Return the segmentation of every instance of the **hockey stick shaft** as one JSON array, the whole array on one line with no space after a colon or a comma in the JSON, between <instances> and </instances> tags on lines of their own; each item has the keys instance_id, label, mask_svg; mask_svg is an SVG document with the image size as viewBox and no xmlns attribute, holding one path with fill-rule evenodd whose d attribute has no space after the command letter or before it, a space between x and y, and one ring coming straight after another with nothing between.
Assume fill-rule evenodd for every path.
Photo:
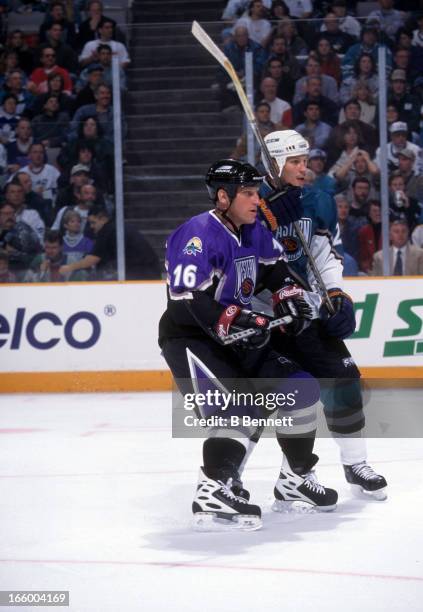
<instances>
[{"instance_id":1,"label":"hockey stick shaft","mask_svg":"<svg viewBox=\"0 0 423 612\"><path fill-rule=\"evenodd\" d=\"M256 335L262 332L256 328L248 328L237 332L233 333L225 337L220 339L224 345L230 345L234 343L252 336ZM276 319L270 320L269 326L265 329L272 329L281 326L290 324L293 320L291 316L287 315L287 316Z\"/></svg>"},{"instance_id":2,"label":"hockey stick shaft","mask_svg":"<svg viewBox=\"0 0 423 612\"><path fill-rule=\"evenodd\" d=\"M270 174L272 179L280 190L282 188L281 179L279 175L279 169L276 160L271 156L263 137L258 127L255 116L238 76L231 62L208 35L197 21L193 21L191 31L194 36L211 55L218 61L228 74L234 86L251 128L260 146L268 166L271 170ZM334 314L334 309L328 294L327 290L305 237L297 220L293 225L304 252L307 258L318 288L325 302L330 314Z\"/></svg>"}]
</instances>

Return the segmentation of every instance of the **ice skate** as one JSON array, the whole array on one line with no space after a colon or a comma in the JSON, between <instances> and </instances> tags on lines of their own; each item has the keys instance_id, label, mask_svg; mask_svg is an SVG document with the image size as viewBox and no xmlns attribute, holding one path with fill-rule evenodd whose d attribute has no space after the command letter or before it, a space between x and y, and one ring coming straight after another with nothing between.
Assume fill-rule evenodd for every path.
<instances>
[{"instance_id":1,"label":"ice skate","mask_svg":"<svg viewBox=\"0 0 423 612\"><path fill-rule=\"evenodd\" d=\"M325 487L318 482L315 472L311 468L314 466L318 459L316 455L312 455L312 463L304 473L298 474L292 470L286 458L284 457L279 477L276 483L274 490L275 500L271 509L276 512L292 512L298 507L298 503L294 506L294 502L303 502L299 505L300 509L304 503L311 505L320 511L331 511L335 509L338 497L337 491Z\"/></svg>"},{"instance_id":2,"label":"ice skate","mask_svg":"<svg viewBox=\"0 0 423 612\"><path fill-rule=\"evenodd\" d=\"M382 476L376 473L373 468L364 461L353 465L343 465L346 479L355 495L362 497L372 498L379 501L384 501L387 497L386 489L387 485L386 479Z\"/></svg>"},{"instance_id":3,"label":"ice skate","mask_svg":"<svg viewBox=\"0 0 423 612\"><path fill-rule=\"evenodd\" d=\"M200 467L200 475L196 493L192 506L194 517L194 528L198 531L219 531L242 530L247 531L260 529L262 525L260 508L256 505L250 504L244 499L235 495L231 488L233 479L223 480L215 480L207 477L204 470Z\"/></svg>"}]
</instances>

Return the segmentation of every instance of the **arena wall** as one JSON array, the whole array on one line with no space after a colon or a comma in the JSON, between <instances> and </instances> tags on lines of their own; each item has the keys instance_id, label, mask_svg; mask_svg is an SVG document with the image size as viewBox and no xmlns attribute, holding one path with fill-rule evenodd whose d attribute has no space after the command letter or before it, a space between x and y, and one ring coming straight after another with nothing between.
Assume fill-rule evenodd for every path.
<instances>
[{"instance_id":1,"label":"arena wall","mask_svg":"<svg viewBox=\"0 0 423 612\"><path fill-rule=\"evenodd\" d=\"M165 284L159 281L149 282L11 285L2 285L0 309L0 392L129 391L170 389L171 378L157 344L157 325L166 303ZM357 323L357 331L347 343L352 354L365 376L377 378L421 378L423 373L423 277L405 277L385 279L373 278L347 279L345 285L355 302Z\"/></svg>"}]
</instances>

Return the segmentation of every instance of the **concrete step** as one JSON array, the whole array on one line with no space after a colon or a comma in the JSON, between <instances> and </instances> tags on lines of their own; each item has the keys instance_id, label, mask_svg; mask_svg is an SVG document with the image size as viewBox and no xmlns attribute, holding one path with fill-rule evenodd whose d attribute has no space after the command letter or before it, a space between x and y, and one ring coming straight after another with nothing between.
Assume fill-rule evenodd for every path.
<instances>
[{"instance_id":1,"label":"concrete step","mask_svg":"<svg viewBox=\"0 0 423 612\"><path fill-rule=\"evenodd\" d=\"M180 215L173 217L169 217L163 216L159 219L147 218L134 214L134 218L136 218L143 230L144 234L149 235L149 231L160 231L165 232L168 236L172 231L185 222L192 216L199 213L196 212L191 215ZM205 211L197 211L201 213Z\"/></svg>"},{"instance_id":2,"label":"concrete step","mask_svg":"<svg viewBox=\"0 0 423 612\"><path fill-rule=\"evenodd\" d=\"M241 122L230 126L226 125L219 126L217 125L185 125L161 126L138 127L136 123L131 123L129 133L126 139L126 145L137 140L175 138L200 138L198 139L224 136L236 140L244 129Z\"/></svg>"},{"instance_id":3,"label":"concrete step","mask_svg":"<svg viewBox=\"0 0 423 612\"><path fill-rule=\"evenodd\" d=\"M141 90L128 92L125 97L125 103L129 106L148 103L156 105L157 102L161 103L164 101L173 103L180 102L193 102L197 101L201 102L216 101L213 97L212 91L208 88L202 89L179 89L169 92L165 92L162 90L151 90L145 91Z\"/></svg>"},{"instance_id":4,"label":"concrete step","mask_svg":"<svg viewBox=\"0 0 423 612\"><path fill-rule=\"evenodd\" d=\"M147 103L129 102L126 107L128 114L144 114L148 115L151 113L152 115L161 114L166 115L191 113L204 112L216 112L219 110L220 106L219 102L214 100L206 101L193 101L186 100L182 101L169 102L161 101ZM195 117L192 115L193 121Z\"/></svg>"},{"instance_id":5,"label":"concrete step","mask_svg":"<svg viewBox=\"0 0 423 612\"><path fill-rule=\"evenodd\" d=\"M193 40L193 35L191 34L192 20L184 22L164 23L159 20L157 23L151 23L139 22L131 25L131 40L133 44L143 43L148 38L157 38L161 37L162 40L167 37L178 36L190 36ZM215 40L220 40L221 36L221 32L224 27L230 26L229 22L220 21L220 15L213 20L201 24L207 33Z\"/></svg>"},{"instance_id":6,"label":"concrete step","mask_svg":"<svg viewBox=\"0 0 423 612\"><path fill-rule=\"evenodd\" d=\"M150 164L171 164L177 162L185 165L203 162L206 167L216 160L228 157L231 151L231 147L219 147L221 148L208 149L194 148L175 151L169 150L152 150L141 152L128 151L125 155L129 165Z\"/></svg>"},{"instance_id":7,"label":"concrete step","mask_svg":"<svg viewBox=\"0 0 423 612\"><path fill-rule=\"evenodd\" d=\"M139 153L155 151L175 151L179 155L184 150L196 148L198 150L204 149L208 150L217 149L232 149L235 145L234 138L222 136L220 137L211 137L207 138L203 137L195 138L157 138L152 141L151 139L137 139L126 142L126 153L139 152Z\"/></svg>"},{"instance_id":8,"label":"concrete step","mask_svg":"<svg viewBox=\"0 0 423 612\"><path fill-rule=\"evenodd\" d=\"M204 125L233 126L237 125L241 126L243 118L242 111L232 113L210 112L196 112L194 116L192 112L185 113L185 107L179 112L170 113L165 115L161 114L157 114L127 113L126 120L129 127L128 132L130 138L132 127L155 127L176 126L188 123L199 126Z\"/></svg>"},{"instance_id":9,"label":"concrete step","mask_svg":"<svg viewBox=\"0 0 423 612\"><path fill-rule=\"evenodd\" d=\"M139 213L145 210L145 216L152 217L159 217L165 213L170 213L170 210L179 210L183 207L184 213L187 207L194 208L202 208L207 207L210 203L203 179L202 189L196 190L182 190L178 191L174 190L171 194L164 190L151 192L148 198L148 202L145 198L141 198L138 191L125 191L124 196L125 210L137 211ZM195 214L195 212L190 213L189 214ZM172 217L172 214L167 215Z\"/></svg>"},{"instance_id":10,"label":"concrete step","mask_svg":"<svg viewBox=\"0 0 423 612\"><path fill-rule=\"evenodd\" d=\"M203 9L201 6L193 9L187 9L179 11L174 9L166 11L157 10L153 12L147 12L144 10L133 9L133 16L136 21L146 23L180 23L191 22L194 20L201 22L212 22L219 18L220 15L213 9Z\"/></svg>"},{"instance_id":11,"label":"concrete step","mask_svg":"<svg viewBox=\"0 0 423 612\"><path fill-rule=\"evenodd\" d=\"M192 192L194 193L204 189L204 180L207 167L202 167L202 172L192 176L170 174L166 176L158 173L152 176L142 175L138 173L125 171L124 184L125 193L130 192L137 192L141 195L138 197L147 203L151 193L154 197L154 193L167 191L170 199L175 190Z\"/></svg>"},{"instance_id":12,"label":"concrete step","mask_svg":"<svg viewBox=\"0 0 423 612\"><path fill-rule=\"evenodd\" d=\"M170 45L163 45L160 47L151 47L147 46L143 48L138 47L131 51L131 59L134 64L141 64L152 66L187 66L210 65L216 65L216 61L211 54L206 51L195 39L193 44L179 46L176 53L174 47Z\"/></svg>"},{"instance_id":13,"label":"concrete step","mask_svg":"<svg viewBox=\"0 0 423 612\"><path fill-rule=\"evenodd\" d=\"M132 78L156 78L160 80L170 78L187 77L187 70L185 66L159 66L155 67L139 65L136 67L126 69L130 82ZM218 65L216 64L212 66L194 65L190 66L188 75L191 77L206 77L204 76L214 77L217 73L219 69Z\"/></svg>"},{"instance_id":14,"label":"concrete step","mask_svg":"<svg viewBox=\"0 0 423 612\"><path fill-rule=\"evenodd\" d=\"M141 78L135 78L131 77L129 80L129 85L130 93L135 93L152 90L156 91L169 90L196 90L203 89L208 91L210 96L214 94L211 89L211 85L216 82L216 75L207 76L165 77Z\"/></svg>"}]
</instances>

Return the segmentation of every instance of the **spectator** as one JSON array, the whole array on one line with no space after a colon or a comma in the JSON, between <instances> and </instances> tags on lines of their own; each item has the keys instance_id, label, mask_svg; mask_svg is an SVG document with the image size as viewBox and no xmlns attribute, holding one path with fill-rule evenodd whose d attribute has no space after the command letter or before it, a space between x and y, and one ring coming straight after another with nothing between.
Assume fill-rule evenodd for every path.
<instances>
[{"instance_id":1,"label":"spectator","mask_svg":"<svg viewBox=\"0 0 423 612\"><path fill-rule=\"evenodd\" d=\"M41 44L47 42L47 37L53 23L54 24L60 24L62 28L62 41L71 47L75 47L76 37L74 24L66 18L64 6L61 2L53 2L50 6L50 10L40 28L39 35L39 40Z\"/></svg>"},{"instance_id":2,"label":"spectator","mask_svg":"<svg viewBox=\"0 0 423 612\"><path fill-rule=\"evenodd\" d=\"M49 75L47 81L47 89L46 93L40 94L34 99L30 109L31 117L35 117L37 115L42 113L46 101L51 95L55 95L58 99L60 112L65 112L72 116L74 103L73 98L64 92L64 80L62 75L54 72Z\"/></svg>"},{"instance_id":3,"label":"spectator","mask_svg":"<svg viewBox=\"0 0 423 612\"><path fill-rule=\"evenodd\" d=\"M17 100L16 115L22 115L31 104L33 97L24 87L24 72L20 69L14 69L6 75L5 83L2 88L1 97L1 104L7 95L11 94L15 96Z\"/></svg>"},{"instance_id":4,"label":"spectator","mask_svg":"<svg viewBox=\"0 0 423 612\"><path fill-rule=\"evenodd\" d=\"M369 125L374 128L376 109L376 105L372 94L368 86L365 82L358 81L352 90L353 98L360 106L359 122ZM339 121L341 123L346 120L345 117L345 113L344 109L341 109Z\"/></svg>"},{"instance_id":5,"label":"spectator","mask_svg":"<svg viewBox=\"0 0 423 612\"><path fill-rule=\"evenodd\" d=\"M423 48L423 13L417 17L417 22L418 26L412 33L412 40L411 44L415 47L419 47Z\"/></svg>"},{"instance_id":6,"label":"spectator","mask_svg":"<svg viewBox=\"0 0 423 612\"><path fill-rule=\"evenodd\" d=\"M18 182L23 188L25 196L25 205L27 209L33 209L38 212L44 223L47 227L51 225L52 219L52 204L50 200L45 200L33 190L31 177L25 172L17 172L14 177L13 182Z\"/></svg>"},{"instance_id":7,"label":"spectator","mask_svg":"<svg viewBox=\"0 0 423 612\"><path fill-rule=\"evenodd\" d=\"M270 119L273 123L278 124L286 128L290 128L292 125L292 109L289 103L277 97L277 81L271 77L267 77L262 80L260 87L260 90L263 96L262 100L268 103L271 110Z\"/></svg>"},{"instance_id":8,"label":"spectator","mask_svg":"<svg viewBox=\"0 0 423 612\"><path fill-rule=\"evenodd\" d=\"M278 126L271 121L270 116L271 111L270 106L267 102L261 102L256 105L255 110L255 114L257 126L263 138L269 133L280 128L280 126ZM247 134L244 133L237 141L236 146L230 155L231 159L239 159L247 162ZM255 138L254 141L254 149L255 165L261 164L261 149Z\"/></svg>"},{"instance_id":9,"label":"spectator","mask_svg":"<svg viewBox=\"0 0 423 612\"><path fill-rule=\"evenodd\" d=\"M360 271L370 275L373 262L373 256L378 250L382 249L381 212L381 206L379 201L375 200L370 200L369 204L368 223L367 223L358 229L358 262Z\"/></svg>"},{"instance_id":10,"label":"spectator","mask_svg":"<svg viewBox=\"0 0 423 612\"><path fill-rule=\"evenodd\" d=\"M80 24L78 35L78 49L82 49L85 44L96 39L99 25L100 26L106 18L113 23L114 30L114 34L113 38L118 41L125 43L125 39L123 35L116 26L116 22L113 20L103 15L103 8L102 3L98 0L93 0L88 3L88 9L87 11L88 15L87 19Z\"/></svg>"},{"instance_id":11,"label":"spectator","mask_svg":"<svg viewBox=\"0 0 423 612\"><path fill-rule=\"evenodd\" d=\"M5 202L13 207L15 211L16 219L19 222L23 222L30 226L37 235L40 243L42 243L45 229L45 225L39 214L36 210L27 208L25 202L25 194L23 188L19 182L12 181L6 185L4 192Z\"/></svg>"},{"instance_id":12,"label":"spectator","mask_svg":"<svg viewBox=\"0 0 423 612\"><path fill-rule=\"evenodd\" d=\"M399 111L399 120L402 122L407 123L408 129L414 132L419 132L420 113L420 109L422 105L421 101L417 96L407 93L407 84L405 71L400 69L395 69L391 75L391 90L389 98L389 101L395 104Z\"/></svg>"},{"instance_id":13,"label":"spectator","mask_svg":"<svg viewBox=\"0 0 423 612\"><path fill-rule=\"evenodd\" d=\"M354 68L359 57L364 54L370 54L376 67L377 65L377 58L379 46L378 39L378 31L376 27L370 24L365 24L362 29L361 36L361 42L353 45L347 50L344 57L341 62L342 75L344 80L354 76ZM392 54L387 47L386 54L387 66L390 68L392 64Z\"/></svg>"},{"instance_id":14,"label":"spectator","mask_svg":"<svg viewBox=\"0 0 423 612\"><path fill-rule=\"evenodd\" d=\"M294 105L293 111L294 121L297 124L301 122L304 116L304 112L307 104L311 101L316 103L320 108L322 121L331 125L335 125L338 118L338 108L335 102L321 94L322 86L322 77L315 76L306 78L306 94L303 100Z\"/></svg>"},{"instance_id":15,"label":"spectator","mask_svg":"<svg viewBox=\"0 0 423 612\"><path fill-rule=\"evenodd\" d=\"M335 198L337 209L338 221L341 239L344 252L348 253L357 262L358 252L357 233L362 221L349 215L350 205L345 195L343 194L337 194Z\"/></svg>"},{"instance_id":16,"label":"spectator","mask_svg":"<svg viewBox=\"0 0 423 612\"><path fill-rule=\"evenodd\" d=\"M411 74L412 70L411 61L411 53L410 49L396 48L394 55L394 68L399 69L404 71L409 82L412 82L413 79Z\"/></svg>"},{"instance_id":17,"label":"spectator","mask_svg":"<svg viewBox=\"0 0 423 612\"><path fill-rule=\"evenodd\" d=\"M87 276L80 273L73 274L69 277L65 277L60 271L61 267L68 263L68 256L64 253L63 244L63 239L59 232L52 230L47 230L45 235L44 252L36 256L30 263L30 268L24 278L24 282L61 282L68 281L86 280Z\"/></svg>"},{"instance_id":18,"label":"spectator","mask_svg":"<svg viewBox=\"0 0 423 612\"><path fill-rule=\"evenodd\" d=\"M112 48L112 52L118 56L120 65L122 68L126 68L130 62L128 52L124 44L113 39L114 33L114 23L112 20L104 18L98 27L97 31L98 35L98 39L89 41L85 44L79 57L80 66L84 67L92 63L98 62L97 47L101 44L107 44Z\"/></svg>"},{"instance_id":19,"label":"spectator","mask_svg":"<svg viewBox=\"0 0 423 612\"><path fill-rule=\"evenodd\" d=\"M338 19L339 29L344 32L357 39L360 37L360 33L361 29L360 23L353 17L351 15L347 15L347 2L344 0L335 0L332 2L331 9L335 15ZM321 27L321 31L324 32L326 31L326 25L324 22Z\"/></svg>"},{"instance_id":20,"label":"spectator","mask_svg":"<svg viewBox=\"0 0 423 612\"><path fill-rule=\"evenodd\" d=\"M324 150L318 149L312 149L309 154L308 163L309 168L311 169L314 175L314 179L312 185L315 189L319 189L332 195L334 195L336 190L336 181L325 172L325 167L327 156Z\"/></svg>"},{"instance_id":21,"label":"spectator","mask_svg":"<svg viewBox=\"0 0 423 612\"><path fill-rule=\"evenodd\" d=\"M273 0L271 4L269 18L271 22L276 22L281 20L284 18L289 17L289 8L283 0Z\"/></svg>"},{"instance_id":22,"label":"spectator","mask_svg":"<svg viewBox=\"0 0 423 612\"><path fill-rule=\"evenodd\" d=\"M235 22L235 20L244 14L247 10L249 4L249 0L228 0L227 4L224 9L221 18L222 20Z\"/></svg>"},{"instance_id":23,"label":"spectator","mask_svg":"<svg viewBox=\"0 0 423 612\"><path fill-rule=\"evenodd\" d=\"M408 198L412 198L420 203L423 203L423 175L421 174L417 175L414 170L415 154L412 150L406 148L398 153L398 168L400 173L403 178L405 187L405 192Z\"/></svg>"},{"instance_id":24,"label":"spectator","mask_svg":"<svg viewBox=\"0 0 423 612\"><path fill-rule=\"evenodd\" d=\"M30 146L29 153L29 164L23 167L22 171L27 173L31 178L34 191L40 195L43 199L51 200L54 204L57 188L57 182L60 175L59 171L53 166L45 162L45 146L41 143L35 143Z\"/></svg>"},{"instance_id":25,"label":"spectator","mask_svg":"<svg viewBox=\"0 0 423 612\"><path fill-rule=\"evenodd\" d=\"M281 22L277 25L276 34L284 38L285 44L286 52L290 54L291 58L295 58L297 56L303 56L308 54L308 47L305 41L299 36L296 25L292 19L285 18L279 21Z\"/></svg>"},{"instance_id":26,"label":"spectator","mask_svg":"<svg viewBox=\"0 0 423 612\"><path fill-rule=\"evenodd\" d=\"M363 149L356 148L346 160L344 165L339 166L336 172L336 179L339 187L342 191L346 191L349 195L354 180L358 178L364 178L368 180L374 193L374 188L379 177L379 169L370 158L368 152ZM370 195L374 197L375 193Z\"/></svg>"},{"instance_id":27,"label":"spectator","mask_svg":"<svg viewBox=\"0 0 423 612\"><path fill-rule=\"evenodd\" d=\"M12 273L9 269L9 257L7 252L3 250L0 250L0 283L4 284L5 283L15 283L17 280L16 275Z\"/></svg>"},{"instance_id":28,"label":"spectator","mask_svg":"<svg viewBox=\"0 0 423 612\"><path fill-rule=\"evenodd\" d=\"M84 169L70 174L69 184L64 187L59 189L58 192L56 202L56 210L60 211L63 208L70 206L72 207L78 205L80 198L80 188L84 185L91 185L89 175L86 169ZM58 229L55 226L54 229Z\"/></svg>"},{"instance_id":29,"label":"spectator","mask_svg":"<svg viewBox=\"0 0 423 612\"><path fill-rule=\"evenodd\" d=\"M62 274L68 275L75 271L86 269L96 266L97 278L105 280L113 280L117 279L116 244L116 226L106 209L93 210L89 216L90 225L95 235L95 243L92 253L78 262L63 266L60 270ZM126 280L158 279L161 275L158 260L152 248L142 235L129 223L125 223L125 256Z\"/></svg>"},{"instance_id":30,"label":"spectator","mask_svg":"<svg viewBox=\"0 0 423 612\"><path fill-rule=\"evenodd\" d=\"M96 103L82 106L76 112L71 123L71 131L70 138L76 138L79 130L79 126L83 121L89 117L96 117L100 125L101 125L104 137L112 143L114 138L113 122L112 93L110 88L106 85L101 83L96 87L95 94Z\"/></svg>"},{"instance_id":31,"label":"spectator","mask_svg":"<svg viewBox=\"0 0 423 612\"><path fill-rule=\"evenodd\" d=\"M33 54L24 39L23 33L21 30L15 29L10 34L6 49L17 54L17 67L24 71L27 76L32 72L34 64L34 59Z\"/></svg>"},{"instance_id":32,"label":"spectator","mask_svg":"<svg viewBox=\"0 0 423 612\"><path fill-rule=\"evenodd\" d=\"M112 48L107 44L100 44L97 49L98 64L94 64L100 66L103 70L102 80L112 88ZM120 66L119 71L120 90L125 91L127 86L126 81L126 75L124 70ZM89 67L82 71L80 77L82 82L87 81Z\"/></svg>"},{"instance_id":33,"label":"spectator","mask_svg":"<svg viewBox=\"0 0 423 612\"><path fill-rule=\"evenodd\" d=\"M386 116L387 114L388 133L390 129L390 128L392 124L399 121L399 110L395 103L391 102L388 102L387 107ZM377 124L379 123L378 120L379 119L377 116Z\"/></svg>"},{"instance_id":34,"label":"spectator","mask_svg":"<svg viewBox=\"0 0 423 612\"><path fill-rule=\"evenodd\" d=\"M72 93L72 82L68 71L56 64L56 55L55 50L51 47L47 46L42 49L40 59L41 63L41 67L37 68L31 73L28 85L28 90L35 95L46 93L48 88L48 78L50 74L60 74L64 81L64 93L71 95Z\"/></svg>"},{"instance_id":35,"label":"spectator","mask_svg":"<svg viewBox=\"0 0 423 612\"><path fill-rule=\"evenodd\" d=\"M251 0L248 9L248 14L239 18L234 25L234 29L237 27L242 26L247 28L249 38L263 47L266 47L269 40L272 28L269 20L265 18L266 12L262 2L262 0Z\"/></svg>"},{"instance_id":36,"label":"spectator","mask_svg":"<svg viewBox=\"0 0 423 612\"><path fill-rule=\"evenodd\" d=\"M300 124L295 127L295 130L304 136L308 141L311 147L319 149L324 148L331 131L331 126L328 124L320 120L320 106L316 102L310 101L306 104L304 114L305 122Z\"/></svg>"},{"instance_id":37,"label":"spectator","mask_svg":"<svg viewBox=\"0 0 423 612\"><path fill-rule=\"evenodd\" d=\"M409 244L409 229L406 221L394 221L390 226L390 237L391 245L389 249L390 265L389 264L390 275L398 276L407 275L423 275L423 249ZM383 276L383 252L380 250L374 254L373 259L372 276Z\"/></svg>"},{"instance_id":38,"label":"spectator","mask_svg":"<svg viewBox=\"0 0 423 612\"><path fill-rule=\"evenodd\" d=\"M305 67L306 75L298 79L295 86L294 104L296 104L303 100L307 94L307 83L309 78L315 77L320 78L321 84L321 93L324 97L328 98L337 103L339 98L336 80L330 76L321 74L321 67L318 59L314 56L310 54Z\"/></svg>"},{"instance_id":39,"label":"spectator","mask_svg":"<svg viewBox=\"0 0 423 612\"><path fill-rule=\"evenodd\" d=\"M391 221L400 220L405 220L410 230L412 231L418 222L420 214L420 208L417 201L407 196L405 192L405 184L404 179L398 170L396 170L389 176L389 201L390 219Z\"/></svg>"},{"instance_id":40,"label":"spectator","mask_svg":"<svg viewBox=\"0 0 423 612\"><path fill-rule=\"evenodd\" d=\"M418 247L422 248L423 246L423 224L420 224L413 230L412 235L412 244L413 244Z\"/></svg>"},{"instance_id":41,"label":"spectator","mask_svg":"<svg viewBox=\"0 0 423 612\"><path fill-rule=\"evenodd\" d=\"M354 153L360 148L364 148L364 141L360 129L352 122L346 122L341 126L337 126L336 130L333 134L334 141L333 145L328 147L331 152L333 157L339 156L329 169L329 175L337 179L337 174L340 169L344 167Z\"/></svg>"},{"instance_id":42,"label":"spectator","mask_svg":"<svg viewBox=\"0 0 423 612\"><path fill-rule=\"evenodd\" d=\"M87 82L85 86L81 89L76 97L74 104L74 110L76 111L82 106L90 104L92 105L96 103L95 96L95 90L99 84L103 81L103 76L104 70L100 64L90 64L85 71Z\"/></svg>"},{"instance_id":43,"label":"spectator","mask_svg":"<svg viewBox=\"0 0 423 612\"><path fill-rule=\"evenodd\" d=\"M349 215L359 220L361 226L367 222L367 217L369 209L370 192L371 186L369 180L363 177L357 177L352 184L352 198L350 204L350 208Z\"/></svg>"},{"instance_id":44,"label":"spectator","mask_svg":"<svg viewBox=\"0 0 423 612\"><path fill-rule=\"evenodd\" d=\"M395 36L399 28L403 26L406 14L393 8L394 0L378 0L380 8L369 13L367 20L369 21L377 21L379 24L382 32L391 39L393 43L395 40Z\"/></svg>"},{"instance_id":45,"label":"spectator","mask_svg":"<svg viewBox=\"0 0 423 612\"><path fill-rule=\"evenodd\" d=\"M79 69L77 55L72 47L64 42L64 32L62 24L59 22L52 22L46 34L46 44L55 50L57 64L65 69L70 73L76 74Z\"/></svg>"},{"instance_id":46,"label":"spectator","mask_svg":"<svg viewBox=\"0 0 423 612\"><path fill-rule=\"evenodd\" d=\"M328 40L335 52L341 54L345 53L348 49L356 43L357 39L346 32L341 30L339 21L335 13L329 10L324 19L325 31L317 36L315 46L316 48L321 37Z\"/></svg>"},{"instance_id":47,"label":"spectator","mask_svg":"<svg viewBox=\"0 0 423 612\"><path fill-rule=\"evenodd\" d=\"M17 279L21 280L28 267L30 262L37 253L42 249L37 235L30 226L21 221L17 222L15 210L10 204L3 202L0 206L0 248L7 252L9 259L9 267L12 273L16 275Z\"/></svg>"},{"instance_id":48,"label":"spectator","mask_svg":"<svg viewBox=\"0 0 423 612\"><path fill-rule=\"evenodd\" d=\"M321 36L318 42L316 50L316 57L320 65L321 70L321 74L332 77L336 82L339 85L341 78L340 60L338 56L335 52L329 40Z\"/></svg>"},{"instance_id":49,"label":"spectator","mask_svg":"<svg viewBox=\"0 0 423 612\"><path fill-rule=\"evenodd\" d=\"M81 216L81 230L85 235L90 233L87 223L89 212L95 208L99 201L96 187L88 182L86 182L75 188L76 200L76 204L72 205L70 202L59 210L52 226L52 229L59 230L63 233L64 231L63 221L64 215L68 210L75 210ZM85 177L88 177L88 172L78 164L72 170L71 177L85 173Z\"/></svg>"},{"instance_id":50,"label":"spectator","mask_svg":"<svg viewBox=\"0 0 423 612\"><path fill-rule=\"evenodd\" d=\"M33 142L32 129L30 120L26 118L22 118L17 122L15 137L16 135L16 140L7 144L6 146L8 166L8 173L12 174L18 171L22 167L29 163L29 150Z\"/></svg>"},{"instance_id":51,"label":"spectator","mask_svg":"<svg viewBox=\"0 0 423 612\"><path fill-rule=\"evenodd\" d=\"M35 117L32 122L33 134L35 139L43 144L47 148L54 148L61 147L66 140L69 127L69 123L70 119L68 113L60 111L59 101L56 95L51 94L46 100L44 106L43 113Z\"/></svg>"},{"instance_id":52,"label":"spectator","mask_svg":"<svg viewBox=\"0 0 423 612\"><path fill-rule=\"evenodd\" d=\"M0 142L3 144L7 144L15 139L15 132L18 121L20 117L17 113L17 108L18 100L14 94L7 94L4 98L0 110Z\"/></svg>"},{"instance_id":53,"label":"spectator","mask_svg":"<svg viewBox=\"0 0 423 612\"><path fill-rule=\"evenodd\" d=\"M378 76L376 72L376 64L374 59L371 54L364 53L357 58L354 66L354 70L353 74L343 79L340 91L340 98L343 103L352 98L354 89L358 83L365 83L372 94L377 96L379 85Z\"/></svg>"},{"instance_id":54,"label":"spectator","mask_svg":"<svg viewBox=\"0 0 423 612\"><path fill-rule=\"evenodd\" d=\"M67 210L63 216L63 226L64 230L63 241L63 253L66 255L67 261L66 263L72 263L80 260L86 255L91 253L94 245L93 240L84 235L82 228L81 215L75 210Z\"/></svg>"},{"instance_id":55,"label":"spectator","mask_svg":"<svg viewBox=\"0 0 423 612\"><path fill-rule=\"evenodd\" d=\"M420 147L407 140L408 128L406 123L400 121L392 124L389 129L391 140L388 144L387 151L388 164L389 164L391 170L398 168L399 160L398 156L400 151L402 151L406 148L413 151L415 155L415 160L413 169L416 174L418 174L420 170L419 163ZM375 164L380 168L380 146L376 152Z\"/></svg>"},{"instance_id":56,"label":"spectator","mask_svg":"<svg viewBox=\"0 0 423 612\"><path fill-rule=\"evenodd\" d=\"M68 166L64 168L61 176L59 180L59 186L63 186L69 182L71 170L77 166L84 169L88 174L91 183L98 185L104 191L112 191L113 181L111 176L108 176L105 166L97 162L94 158L94 149L90 142L81 140L77 142L76 153L77 155L75 163L72 168Z\"/></svg>"},{"instance_id":57,"label":"spectator","mask_svg":"<svg viewBox=\"0 0 423 612\"><path fill-rule=\"evenodd\" d=\"M360 133L366 144L366 147L372 155L373 155L378 143L378 134L376 128L361 120L361 106L358 100L353 99L346 102L343 106L343 115L344 119L343 122L339 121L340 125L336 127L332 134L333 138L336 139L337 133L340 129L342 131L344 124L352 124Z\"/></svg>"},{"instance_id":58,"label":"spectator","mask_svg":"<svg viewBox=\"0 0 423 612\"><path fill-rule=\"evenodd\" d=\"M288 8L290 16L297 19L306 19L311 16L313 8L311 0L285 0L285 3Z\"/></svg>"},{"instance_id":59,"label":"spectator","mask_svg":"<svg viewBox=\"0 0 423 612\"><path fill-rule=\"evenodd\" d=\"M289 75L287 70L285 70L282 61L276 57L271 57L267 63L263 74L263 78L270 77L277 81L277 97L282 98L282 96L290 103L292 99L294 91L294 82Z\"/></svg>"}]
</instances>

